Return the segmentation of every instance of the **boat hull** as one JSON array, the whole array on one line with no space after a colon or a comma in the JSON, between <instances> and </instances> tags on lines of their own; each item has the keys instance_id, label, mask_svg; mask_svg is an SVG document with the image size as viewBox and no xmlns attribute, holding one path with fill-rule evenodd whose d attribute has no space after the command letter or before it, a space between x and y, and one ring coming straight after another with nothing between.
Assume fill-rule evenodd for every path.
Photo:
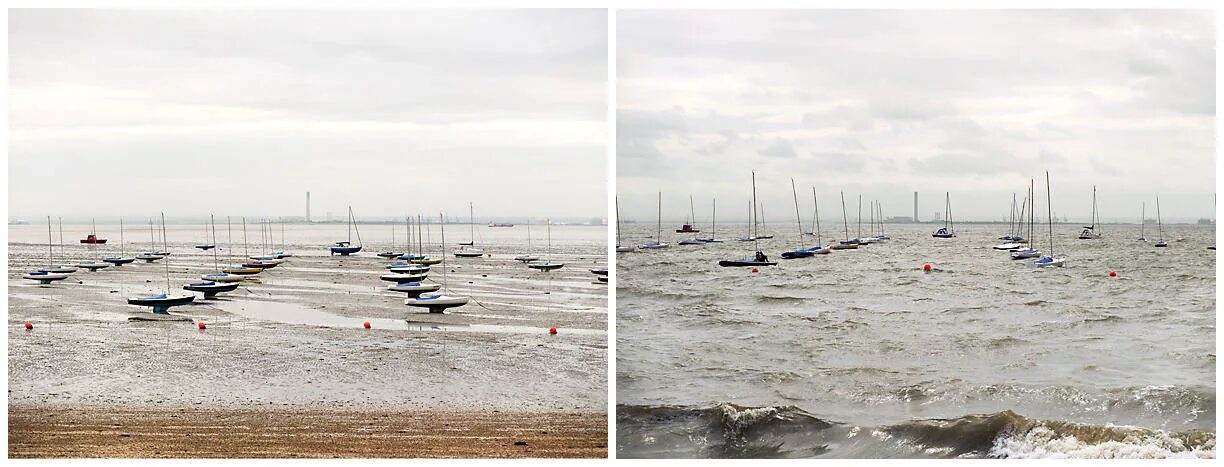
<instances>
[{"instance_id":1,"label":"boat hull","mask_svg":"<svg viewBox=\"0 0 1224 467\"><path fill-rule=\"evenodd\" d=\"M331 255L338 255L345 256L357 253L361 251L363 247L331 247L330 249Z\"/></svg>"},{"instance_id":2,"label":"boat hull","mask_svg":"<svg viewBox=\"0 0 1224 467\"><path fill-rule=\"evenodd\" d=\"M545 271L550 271L559 269L564 267L564 263L538 263L536 264L529 264L528 267L534 269Z\"/></svg>"},{"instance_id":3,"label":"boat hull","mask_svg":"<svg viewBox=\"0 0 1224 467\"><path fill-rule=\"evenodd\" d=\"M158 296L136 297L127 298L128 303L134 305L151 307L156 314L168 314L169 307L185 305L192 303L196 297L194 295L170 296L163 294Z\"/></svg>"},{"instance_id":4,"label":"boat hull","mask_svg":"<svg viewBox=\"0 0 1224 467\"><path fill-rule=\"evenodd\" d=\"M411 297L418 297L422 294L428 292L433 292L438 290L442 287L438 284L424 284L417 282L407 282L388 286L388 290L396 292L407 293Z\"/></svg>"},{"instance_id":5,"label":"boat hull","mask_svg":"<svg viewBox=\"0 0 1224 467\"><path fill-rule=\"evenodd\" d=\"M210 299L219 293L224 292L228 292L236 290L239 284L235 283L221 283L213 281L206 282L187 284L182 287L185 290L196 292L200 292L204 294L204 299Z\"/></svg>"},{"instance_id":6,"label":"boat hull","mask_svg":"<svg viewBox=\"0 0 1224 467\"><path fill-rule=\"evenodd\" d=\"M124 264L128 264L133 262L137 259L126 257L118 257L116 258L104 258L102 261L112 264L116 266L120 266Z\"/></svg>"},{"instance_id":7,"label":"boat hull","mask_svg":"<svg viewBox=\"0 0 1224 467\"><path fill-rule=\"evenodd\" d=\"M54 281L63 280L68 278L70 274L64 273L40 272L32 272L21 276L25 279L38 281L41 284L45 285L50 284Z\"/></svg>"},{"instance_id":8,"label":"boat hull","mask_svg":"<svg viewBox=\"0 0 1224 467\"><path fill-rule=\"evenodd\" d=\"M457 297L442 295L433 295L429 296L422 296L415 298L405 300L405 305L416 307L428 308L430 313L443 313L446 309L463 306L469 302L469 298L465 297Z\"/></svg>"}]
</instances>

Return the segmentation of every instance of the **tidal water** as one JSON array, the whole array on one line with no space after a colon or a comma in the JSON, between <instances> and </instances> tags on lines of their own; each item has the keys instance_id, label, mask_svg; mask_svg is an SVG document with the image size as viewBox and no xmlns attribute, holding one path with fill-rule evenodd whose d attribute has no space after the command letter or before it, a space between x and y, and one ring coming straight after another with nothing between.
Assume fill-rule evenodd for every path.
<instances>
[{"instance_id":1,"label":"tidal water","mask_svg":"<svg viewBox=\"0 0 1224 467\"><path fill-rule=\"evenodd\" d=\"M744 225L719 226L720 244L681 246L677 242L692 235L664 232L672 248L617 254L617 454L621 457L1215 457L1215 273L1214 226L1167 226L1163 232L1169 248L1153 248L1156 232L1148 228L1149 243L1136 241L1140 226L1106 226L1101 240L1077 240L1077 225L1055 225L1055 256L1068 258L1065 268L1040 269L994 249L1007 225L959 225L956 239L932 239L933 225L888 225L886 242L804 259L783 260L779 254L798 245L795 226L769 225L776 238L759 242L761 249L780 264L759 270L718 267L717 261L750 256L754 244L733 240L745 230ZM623 229L625 243L639 244L654 235L654 226L638 224ZM1047 236L1038 235L1038 249L1049 250ZM824 238L841 237L826 227Z\"/></svg>"}]
</instances>

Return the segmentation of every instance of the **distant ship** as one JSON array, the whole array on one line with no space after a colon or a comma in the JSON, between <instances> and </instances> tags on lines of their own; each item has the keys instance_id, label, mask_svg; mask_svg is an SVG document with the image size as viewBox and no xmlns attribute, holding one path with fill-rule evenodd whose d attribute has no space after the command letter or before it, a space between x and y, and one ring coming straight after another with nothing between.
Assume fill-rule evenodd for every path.
<instances>
[{"instance_id":1,"label":"distant ship","mask_svg":"<svg viewBox=\"0 0 1224 467\"><path fill-rule=\"evenodd\" d=\"M502 223L492 223L492 222L488 224L488 227L514 227L515 225L516 224Z\"/></svg>"}]
</instances>

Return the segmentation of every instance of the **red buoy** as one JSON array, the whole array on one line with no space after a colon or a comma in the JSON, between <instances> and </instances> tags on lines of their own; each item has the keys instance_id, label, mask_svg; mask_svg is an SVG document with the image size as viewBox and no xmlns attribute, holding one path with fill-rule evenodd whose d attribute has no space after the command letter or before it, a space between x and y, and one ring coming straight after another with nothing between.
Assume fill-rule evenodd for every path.
<instances>
[{"instance_id":1,"label":"red buoy","mask_svg":"<svg viewBox=\"0 0 1224 467\"><path fill-rule=\"evenodd\" d=\"M33 328L33 324L30 322L28 321L24 323L24 326L26 330L30 330Z\"/></svg>"},{"instance_id":2,"label":"red buoy","mask_svg":"<svg viewBox=\"0 0 1224 467\"><path fill-rule=\"evenodd\" d=\"M759 269L755 267L751 269L752 274L753 273L758 273L759 271Z\"/></svg>"},{"instance_id":3,"label":"red buoy","mask_svg":"<svg viewBox=\"0 0 1224 467\"><path fill-rule=\"evenodd\" d=\"M1117 275L1118 274L1114 271L1110 271L1109 274L1110 277L1116 277Z\"/></svg>"},{"instance_id":4,"label":"red buoy","mask_svg":"<svg viewBox=\"0 0 1224 467\"><path fill-rule=\"evenodd\" d=\"M557 334L557 332L558 332L556 327L552 327L549 329L549 333L552 334Z\"/></svg>"},{"instance_id":5,"label":"red buoy","mask_svg":"<svg viewBox=\"0 0 1224 467\"><path fill-rule=\"evenodd\" d=\"M363 327L366 329L370 329L371 327L371 326L370 322L367 321L363 323Z\"/></svg>"},{"instance_id":6,"label":"red buoy","mask_svg":"<svg viewBox=\"0 0 1224 467\"><path fill-rule=\"evenodd\" d=\"M923 265L923 270L928 272L932 270L932 266L928 263Z\"/></svg>"},{"instance_id":7,"label":"red buoy","mask_svg":"<svg viewBox=\"0 0 1224 467\"><path fill-rule=\"evenodd\" d=\"M201 321L199 322L198 323L198 329L202 330L206 329L206 325L205 322Z\"/></svg>"}]
</instances>

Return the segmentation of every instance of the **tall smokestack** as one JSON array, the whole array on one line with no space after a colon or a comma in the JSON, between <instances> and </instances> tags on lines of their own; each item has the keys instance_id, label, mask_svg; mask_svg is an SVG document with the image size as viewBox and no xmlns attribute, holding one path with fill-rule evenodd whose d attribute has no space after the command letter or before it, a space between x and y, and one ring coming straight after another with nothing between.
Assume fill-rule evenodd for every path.
<instances>
[{"instance_id":1,"label":"tall smokestack","mask_svg":"<svg viewBox=\"0 0 1224 467\"><path fill-rule=\"evenodd\" d=\"M311 222L310 209L310 191L306 192L306 220L308 223Z\"/></svg>"},{"instance_id":2,"label":"tall smokestack","mask_svg":"<svg viewBox=\"0 0 1224 467\"><path fill-rule=\"evenodd\" d=\"M913 220L916 224L917 223L919 222L918 215L918 193L916 190L914 193L914 209Z\"/></svg>"}]
</instances>

